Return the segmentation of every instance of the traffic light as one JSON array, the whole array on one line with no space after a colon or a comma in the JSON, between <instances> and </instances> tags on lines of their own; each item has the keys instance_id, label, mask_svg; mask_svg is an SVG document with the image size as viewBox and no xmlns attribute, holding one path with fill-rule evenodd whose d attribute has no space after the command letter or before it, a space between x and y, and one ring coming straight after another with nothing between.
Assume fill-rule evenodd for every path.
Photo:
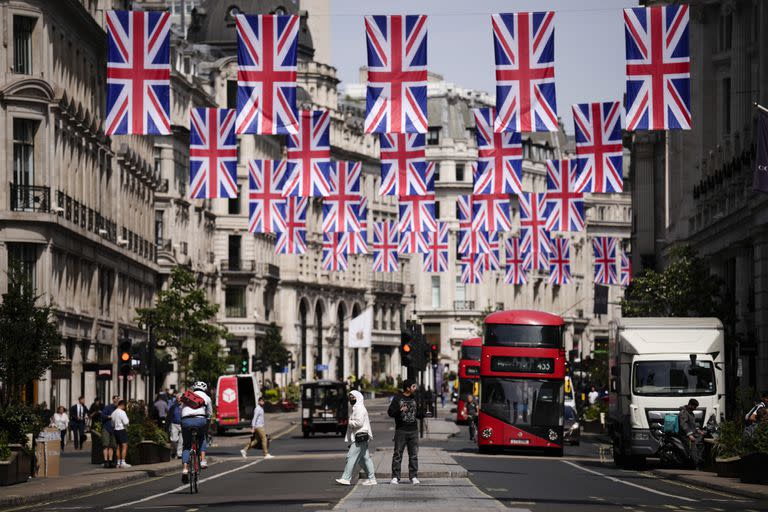
<instances>
[{"instance_id":1,"label":"traffic light","mask_svg":"<svg viewBox=\"0 0 768 512\"><path fill-rule=\"evenodd\" d=\"M119 341L119 373L124 376L126 376L130 374L132 370L132 340L128 338L124 338Z\"/></svg>"},{"instance_id":2,"label":"traffic light","mask_svg":"<svg viewBox=\"0 0 768 512\"><path fill-rule=\"evenodd\" d=\"M411 367L413 363L414 348L412 332L406 328L406 330L401 331L401 343L400 347L401 365L407 367Z\"/></svg>"},{"instance_id":3,"label":"traffic light","mask_svg":"<svg viewBox=\"0 0 768 512\"><path fill-rule=\"evenodd\" d=\"M248 350L244 348L241 352L241 357L239 362L238 369L240 374L245 374L249 373L249 355Z\"/></svg>"},{"instance_id":4,"label":"traffic light","mask_svg":"<svg viewBox=\"0 0 768 512\"><path fill-rule=\"evenodd\" d=\"M438 362L439 350L439 345L433 342L430 346L431 362L433 365L437 365L439 361Z\"/></svg>"}]
</instances>

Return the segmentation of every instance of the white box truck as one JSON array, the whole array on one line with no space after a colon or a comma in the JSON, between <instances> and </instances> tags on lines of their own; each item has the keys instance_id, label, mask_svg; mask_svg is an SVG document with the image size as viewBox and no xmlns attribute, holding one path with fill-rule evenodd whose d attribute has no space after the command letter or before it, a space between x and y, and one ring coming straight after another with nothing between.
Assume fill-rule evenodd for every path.
<instances>
[{"instance_id":1,"label":"white box truck","mask_svg":"<svg viewBox=\"0 0 768 512\"><path fill-rule=\"evenodd\" d=\"M713 416L718 423L725 417L724 333L722 324L717 318L623 318L612 323L609 345L609 369L610 383L608 431L612 441L614 460L618 466L631 466L642 465L647 457L657 457L662 440L664 415L671 413L675 414L692 398L698 399L699 406L695 413L697 423L702 426Z\"/></svg>"}]
</instances>

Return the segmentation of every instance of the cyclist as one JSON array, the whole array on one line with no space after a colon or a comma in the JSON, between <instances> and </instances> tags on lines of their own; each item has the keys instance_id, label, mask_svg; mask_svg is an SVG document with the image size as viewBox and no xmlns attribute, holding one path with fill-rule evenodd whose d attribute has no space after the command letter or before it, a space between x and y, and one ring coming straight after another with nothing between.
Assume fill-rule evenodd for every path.
<instances>
[{"instance_id":1,"label":"cyclist","mask_svg":"<svg viewBox=\"0 0 768 512\"><path fill-rule=\"evenodd\" d=\"M192 429L197 429L200 455L200 465L203 469L207 467L206 454L206 444L205 439L209 421L212 414L212 401L207 393L208 387L205 382L199 381L194 383L191 389L186 391L179 399L182 404L181 417L181 423L183 444L182 459L183 464L182 483L188 483L190 450L192 443Z\"/></svg>"}]
</instances>

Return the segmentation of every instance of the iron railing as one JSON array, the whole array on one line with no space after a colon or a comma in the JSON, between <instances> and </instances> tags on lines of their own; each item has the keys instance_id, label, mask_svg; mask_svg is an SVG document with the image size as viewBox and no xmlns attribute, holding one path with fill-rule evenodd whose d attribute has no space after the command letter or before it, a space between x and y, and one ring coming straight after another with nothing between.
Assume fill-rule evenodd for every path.
<instances>
[{"instance_id":1,"label":"iron railing","mask_svg":"<svg viewBox=\"0 0 768 512\"><path fill-rule=\"evenodd\" d=\"M11 184L11 211L41 212L46 212L50 211L50 187Z\"/></svg>"}]
</instances>

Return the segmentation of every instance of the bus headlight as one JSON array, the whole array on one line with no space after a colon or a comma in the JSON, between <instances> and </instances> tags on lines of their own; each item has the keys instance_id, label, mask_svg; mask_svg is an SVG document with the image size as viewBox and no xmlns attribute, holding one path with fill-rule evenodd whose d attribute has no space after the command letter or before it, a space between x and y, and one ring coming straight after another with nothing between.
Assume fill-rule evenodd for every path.
<instances>
[{"instance_id":1,"label":"bus headlight","mask_svg":"<svg viewBox=\"0 0 768 512\"><path fill-rule=\"evenodd\" d=\"M489 427L482 430L481 436L485 439L489 439L493 434L492 428Z\"/></svg>"}]
</instances>

